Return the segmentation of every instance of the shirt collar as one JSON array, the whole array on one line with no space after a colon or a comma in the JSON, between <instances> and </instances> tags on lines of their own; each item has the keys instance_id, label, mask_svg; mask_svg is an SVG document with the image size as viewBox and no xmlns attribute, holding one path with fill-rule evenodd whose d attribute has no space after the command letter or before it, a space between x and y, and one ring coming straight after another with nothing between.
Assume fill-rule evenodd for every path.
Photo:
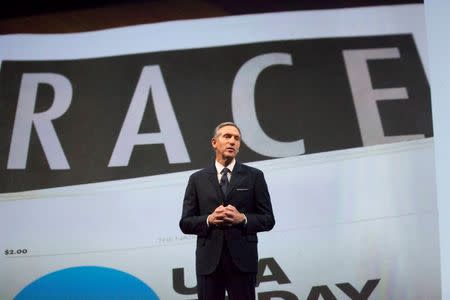
<instances>
[{"instance_id":1,"label":"shirt collar","mask_svg":"<svg viewBox=\"0 0 450 300\"><path fill-rule=\"evenodd\" d=\"M219 162L215 161L215 166L218 173L219 175L225 167L221 164ZM229 165L227 167L230 171L231 172L232 172L236 163L236 161L234 158Z\"/></svg>"}]
</instances>

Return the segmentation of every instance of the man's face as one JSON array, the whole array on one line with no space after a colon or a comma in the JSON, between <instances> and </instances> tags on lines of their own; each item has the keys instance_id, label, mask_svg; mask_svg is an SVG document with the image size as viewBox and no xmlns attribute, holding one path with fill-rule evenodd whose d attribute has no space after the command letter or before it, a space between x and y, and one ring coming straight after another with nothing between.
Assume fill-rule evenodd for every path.
<instances>
[{"instance_id":1,"label":"man's face","mask_svg":"<svg viewBox=\"0 0 450 300\"><path fill-rule=\"evenodd\" d=\"M239 132L237 128L233 126L224 126L218 130L217 136L212 139L212 147L214 148L216 155L216 160L222 163L226 161L229 162L234 158L235 158L238 153L240 146L240 136Z\"/></svg>"}]
</instances>

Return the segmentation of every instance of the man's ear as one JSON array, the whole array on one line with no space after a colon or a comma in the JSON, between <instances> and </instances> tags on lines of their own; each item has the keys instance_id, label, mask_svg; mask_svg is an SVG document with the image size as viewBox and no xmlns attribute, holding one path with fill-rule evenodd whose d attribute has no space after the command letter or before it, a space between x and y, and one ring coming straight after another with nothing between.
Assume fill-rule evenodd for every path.
<instances>
[{"instance_id":1,"label":"man's ear","mask_svg":"<svg viewBox=\"0 0 450 300\"><path fill-rule=\"evenodd\" d=\"M217 142L215 138L212 138L211 140L211 144L213 148L215 148L216 142Z\"/></svg>"}]
</instances>

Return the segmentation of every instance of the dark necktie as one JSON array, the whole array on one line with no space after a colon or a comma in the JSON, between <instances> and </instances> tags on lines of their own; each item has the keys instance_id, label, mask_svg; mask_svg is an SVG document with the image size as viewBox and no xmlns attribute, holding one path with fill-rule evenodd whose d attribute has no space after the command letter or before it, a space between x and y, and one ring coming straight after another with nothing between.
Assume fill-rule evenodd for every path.
<instances>
[{"instance_id":1,"label":"dark necktie","mask_svg":"<svg viewBox=\"0 0 450 300\"><path fill-rule=\"evenodd\" d=\"M224 168L221 172L222 176L220 180L220 184L222 192L223 192L224 196L226 196L229 183L227 174L231 171L227 168Z\"/></svg>"}]
</instances>

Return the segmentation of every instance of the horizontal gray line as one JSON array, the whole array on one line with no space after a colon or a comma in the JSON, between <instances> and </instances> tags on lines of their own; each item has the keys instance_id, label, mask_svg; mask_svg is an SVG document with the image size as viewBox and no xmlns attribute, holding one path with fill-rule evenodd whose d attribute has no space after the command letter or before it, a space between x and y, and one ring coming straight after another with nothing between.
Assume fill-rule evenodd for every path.
<instances>
[{"instance_id":1,"label":"horizontal gray line","mask_svg":"<svg viewBox=\"0 0 450 300\"><path fill-rule=\"evenodd\" d=\"M326 224L307 226L302 227L302 226L295 227L283 229L281 230L273 230L273 232L284 232L296 230L314 229L321 228L330 227L338 225L347 225L361 223L371 222L376 221L380 221L389 219L393 219L405 217L409 217L419 215L431 215L436 214L437 216L437 211L427 210L428 211L423 211L419 213L412 213L402 214L391 216L386 216L374 218L361 219L352 221L337 222Z\"/></svg>"},{"instance_id":2,"label":"horizontal gray line","mask_svg":"<svg viewBox=\"0 0 450 300\"><path fill-rule=\"evenodd\" d=\"M78 255L86 254L99 253L107 253L138 250L149 249L158 247L180 245L186 244L190 243L195 240L195 236L193 238L175 242L171 242L159 245L145 246L126 248L120 248L104 250L95 250L74 252L70 252L50 254L43 254L31 255L33 254L10 255L5 257L11 259L18 258L46 257L51 256ZM409 217L419 215L429 215L436 214L437 216L437 211L426 211L419 213L414 213L404 214L392 216L387 216L375 218L362 219L353 221L332 223L328 224L321 225L317 225L302 227L294 227L281 230L274 230L271 232L287 232L297 230L302 230L315 229L336 226L372 222L405 217Z\"/></svg>"},{"instance_id":3,"label":"horizontal gray line","mask_svg":"<svg viewBox=\"0 0 450 300\"><path fill-rule=\"evenodd\" d=\"M87 254L100 253L107 253L125 251L129 251L145 249L149 249L159 247L167 246L169 244L161 244L163 245L142 246L138 247L124 248L120 248L104 250L91 250L87 251L71 252L58 253L50 254L37 254L35 255L31 254L9 255L5 257L7 258L21 258L42 257L54 256L75 255ZM172 243L169 245L178 244L185 244L183 243Z\"/></svg>"}]
</instances>

